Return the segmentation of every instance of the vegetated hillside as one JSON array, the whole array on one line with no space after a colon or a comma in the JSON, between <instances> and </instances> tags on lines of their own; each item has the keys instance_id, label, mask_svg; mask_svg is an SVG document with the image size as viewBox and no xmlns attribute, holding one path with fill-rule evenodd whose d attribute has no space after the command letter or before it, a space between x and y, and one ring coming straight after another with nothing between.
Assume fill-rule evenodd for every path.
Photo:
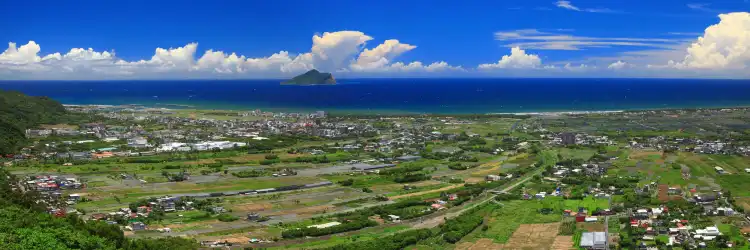
<instances>
[{"instance_id":1,"label":"vegetated hillside","mask_svg":"<svg viewBox=\"0 0 750 250\"><path fill-rule=\"evenodd\" d=\"M0 154L6 154L16 152L25 140L25 130L41 124L59 122L66 119L66 112L63 106L58 102L47 97L38 97L28 96L18 92L0 90Z\"/></svg>"},{"instance_id":2,"label":"vegetated hillside","mask_svg":"<svg viewBox=\"0 0 750 250\"><path fill-rule=\"evenodd\" d=\"M199 245L196 241L189 239L170 237L155 239L130 239L125 237L123 231L116 225L110 225L102 221L89 221L85 222L72 213L63 217L53 216L47 212L47 203L39 201L41 197L37 191L23 192L21 186L23 182L0 167L0 243L0 249L124 249L128 250L165 249L198 249Z\"/></svg>"}]
</instances>

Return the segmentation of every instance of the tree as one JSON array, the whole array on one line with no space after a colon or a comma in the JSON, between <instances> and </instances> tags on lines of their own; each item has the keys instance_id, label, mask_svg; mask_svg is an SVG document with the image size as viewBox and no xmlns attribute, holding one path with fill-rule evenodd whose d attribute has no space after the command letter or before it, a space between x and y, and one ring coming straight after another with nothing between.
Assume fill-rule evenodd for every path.
<instances>
[{"instance_id":1,"label":"tree","mask_svg":"<svg viewBox=\"0 0 750 250\"><path fill-rule=\"evenodd\" d=\"M171 237L155 239L131 239L124 237L124 234L117 225L110 225L100 221L91 221L85 222L74 214L70 214L64 217L53 216L47 212L47 207L63 207L62 202L42 199L38 192L32 190L24 192L20 187L22 182L4 169L0 169L0 229L3 249L121 249L125 250L168 249L198 249L199 245L195 240Z\"/></svg>"}]
</instances>

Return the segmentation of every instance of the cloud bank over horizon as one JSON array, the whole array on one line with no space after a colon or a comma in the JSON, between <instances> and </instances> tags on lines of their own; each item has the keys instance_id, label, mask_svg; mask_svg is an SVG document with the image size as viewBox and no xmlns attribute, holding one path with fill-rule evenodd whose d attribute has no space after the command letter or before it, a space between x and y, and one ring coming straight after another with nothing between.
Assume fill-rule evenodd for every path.
<instances>
[{"instance_id":1,"label":"cloud bank over horizon","mask_svg":"<svg viewBox=\"0 0 750 250\"><path fill-rule=\"evenodd\" d=\"M349 30L313 34L309 51L296 53L282 50L264 57L248 57L237 53L211 49L199 51L199 42L190 42L177 47L155 48L152 57L138 60L123 60L113 51L97 51L91 48L72 48L66 52L42 53L42 45L32 41L22 44L11 42L0 55L0 79L37 79L58 80L81 79L190 79L285 78L313 69L335 73L339 77L430 77L500 77L504 76L521 77L693 77L750 78L750 12L736 12L718 15L718 23L709 26L695 38L679 38L595 37L529 29L495 32L494 39L502 44L503 50L510 49L500 58L486 58L484 63L472 65L455 65L442 60L428 62L398 60L405 54L420 48L418 46L392 37L375 44L375 38L361 31ZM595 57L563 61L548 61L544 55L545 51L578 51L605 46L631 49L608 57ZM598 12L593 9L580 8L567 1L557 1L558 8L583 12Z\"/></svg>"}]
</instances>

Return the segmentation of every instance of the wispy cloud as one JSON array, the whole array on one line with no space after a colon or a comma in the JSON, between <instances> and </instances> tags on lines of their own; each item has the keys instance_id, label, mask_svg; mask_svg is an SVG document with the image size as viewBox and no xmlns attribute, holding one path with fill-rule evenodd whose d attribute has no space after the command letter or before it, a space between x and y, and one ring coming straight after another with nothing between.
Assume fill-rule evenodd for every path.
<instances>
[{"instance_id":1,"label":"wispy cloud","mask_svg":"<svg viewBox=\"0 0 750 250\"><path fill-rule=\"evenodd\" d=\"M691 9L700 11L711 12L717 12L716 10L708 8L709 4L705 3L688 3L686 6Z\"/></svg>"},{"instance_id":2,"label":"wispy cloud","mask_svg":"<svg viewBox=\"0 0 750 250\"><path fill-rule=\"evenodd\" d=\"M495 33L495 40L505 42L505 47L520 47L524 49L559 50L579 50L587 48L603 48L617 46L630 46L643 47L668 48L677 43L683 42L686 39L648 38L614 37L601 37L577 36L568 34L549 32L544 32L534 29L521 29L523 30L501 31Z\"/></svg>"},{"instance_id":3,"label":"wispy cloud","mask_svg":"<svg viewBox=\"0 0 750 250\"><path fill-rule=\"evenodd\" d=\"M572 4L571 2L567 1L560 0L555 3L556 6L560 8L563 8L576 11L581 11L581 9L573 5Z\"/></svg>"},{"instance_id":4,"label":"wispy cloud","mask_svg":"<svg viewBox=\"0 0 750 250\"><path fill-rule=\"evenodd\" d=\"M584 12L599 13L613 13L617 12L617 11L607 8L599 8L601 7L593 8L581 8L572 4L570 1L562 0L557 1L553 4L559 8L561 8L574 11Z\"/></svg>"},{"instance_id":5,"label":"wispy cloud","mask_svg":"<svg viewBox=\"0 0 750 250\"><path fill-rule=\"evenodd\" d=\"M699 36L703 34L704 33L694 32L669 32L666 34L670 35L679 36Z\"/></svg>"},{"instance_id":6,"label":"wispy cloud","mask_svg":"<svg viewBox=\"0 0 750 250\"><path fill-rule=\"evenodd\" d=\"M685 5L687 6L687 7L693 10L704 12L717 14L720 13L725 13L732 12L731 10L727 9L718 9L710 7L712 5L708 3L689 3Z\"/></svg>"}]
</instances>

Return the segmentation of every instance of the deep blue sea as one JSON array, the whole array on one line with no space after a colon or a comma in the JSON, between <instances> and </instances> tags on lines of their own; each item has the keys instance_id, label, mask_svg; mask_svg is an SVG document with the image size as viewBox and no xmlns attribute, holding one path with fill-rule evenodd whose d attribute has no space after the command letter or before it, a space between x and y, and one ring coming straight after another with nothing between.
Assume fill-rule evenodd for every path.
<instances>
[{"instance_id":1,"label":"deep blue sea","mask_svg":"<svg viewBox=\"0 0 750 250\"><path fill-rule=\"evenodd\" d=\"M619 79L343 79L335 86L299 86L279 85L280 80L192 80L170 81L0 81L0 89L20 91L30 95L48 96L67 104L137 104L152 106L188 105L195 108L208 109L259 109L273 111L306 111L323 110L336 113L430 113L452 114L463 113L506 113L572 111L601 111L646 109L750 106L750 80Z\"/></svg>"}]
</instances>

